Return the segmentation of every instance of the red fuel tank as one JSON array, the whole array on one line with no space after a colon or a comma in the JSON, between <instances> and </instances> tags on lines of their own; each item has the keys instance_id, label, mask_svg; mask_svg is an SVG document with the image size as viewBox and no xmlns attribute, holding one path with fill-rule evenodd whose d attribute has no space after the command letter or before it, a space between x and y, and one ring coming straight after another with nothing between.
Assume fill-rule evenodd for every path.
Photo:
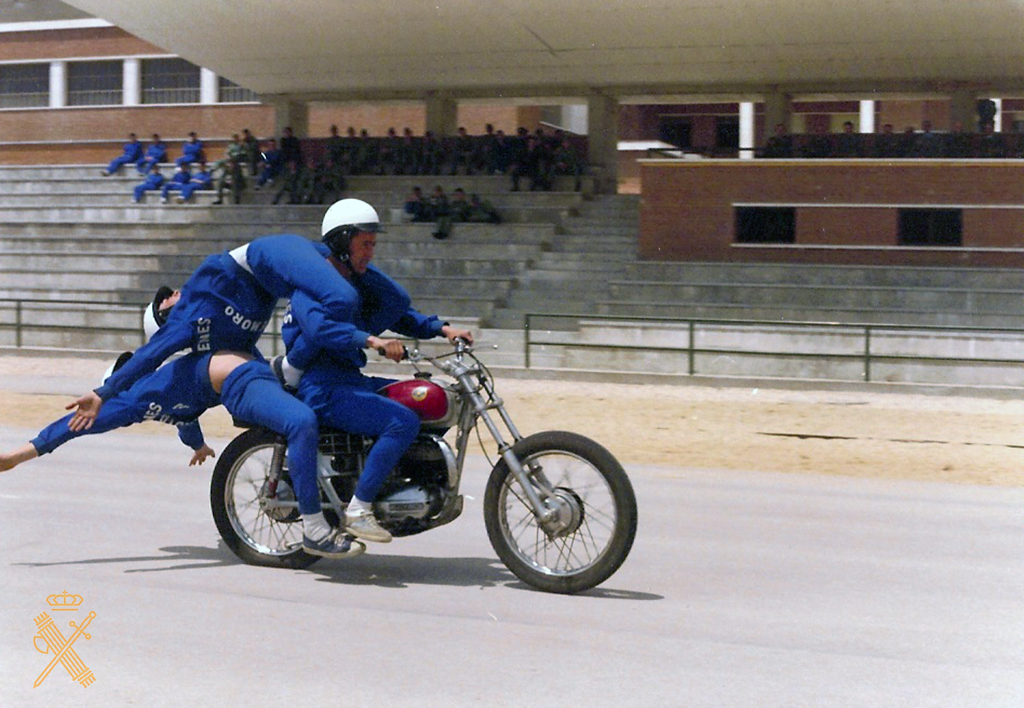
<instances>
[{"instance_id":1,"label":"red fuel tank","mask_svg":"<svg viewBox=\"0 0 1024 708\"><path fill-rule=\"evenodd\" d=\"M393 383L381 389L381 393L390 399L400 403L414 411L422 422L432 427L450 427L456 423L458 418L458 397L455 392L444 386L424 378L415 378Z\"/></svg>"}]
</instances>

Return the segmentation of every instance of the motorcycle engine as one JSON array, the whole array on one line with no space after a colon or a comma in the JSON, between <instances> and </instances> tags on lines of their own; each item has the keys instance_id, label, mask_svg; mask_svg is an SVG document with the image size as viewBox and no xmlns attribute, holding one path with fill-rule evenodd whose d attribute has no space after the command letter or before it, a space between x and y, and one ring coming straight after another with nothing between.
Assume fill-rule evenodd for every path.
<instances>
[{"instance_id":1,"label":"motorcycle engine","mask_svg":"<svg viewBox=\"0 0 1024 708\"><path fill-rule=\"evenodd\" d=\"M446 499L450 473L454 473L454 456L448 444L441 437L430 435L420 435L403 456L383 487L374 504L376 515L381 524L396 536L410 535L424 531L432 527L431 519L441 511Z\"/></svg>"}]
</instances>

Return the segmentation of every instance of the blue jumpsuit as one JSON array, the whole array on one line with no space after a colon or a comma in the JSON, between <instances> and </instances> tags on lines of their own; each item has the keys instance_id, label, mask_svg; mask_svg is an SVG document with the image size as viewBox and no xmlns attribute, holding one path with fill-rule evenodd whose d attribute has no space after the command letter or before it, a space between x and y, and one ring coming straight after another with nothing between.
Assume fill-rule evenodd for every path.
<instances>
[{"instance_id":1,"label":"blue jumpsuit","mask_svg":"<svg viewBox=\"0 0 1024 708\"><path fill-rule=\"evenodd\" d=\"M141 201L143 193L147 191L154 191L161 188L165 181L163 175L158 172L152 172L146 176L145 180L134 188L134 201L137 203Z\"/></svg>"},{"instance_id":2,"label":"blue jumpsuit","mask_svg":"<svg viewBox=\"0 0 1024 708\"><path fill-rule=\"evenodd\" d=\"M166 322L132 358L95 391L103 401L128 388L144 375L151 372L172 354L183 349L205 353L229 350L247 352L264 361L255 345L272 315L278 298L304 292L331 312L351 299L351 287L326 260L329 248L296 235L277 235L256 239L246 246L244 268L227 252L208 257L182 287L180 300L170 313ZM317 423L312 410L277 385L258 398L237 403L247 411L237 416L288 436L288 463L301 513L316 513L320 508L316 477ZM331 331L332 319L327 317L318 321L318 329L311 329L311 334L329 342L337 335Z\"/></svg>"},{"instance_id":3,"label":"blue jumpsuit","mask_svg":"<svg viewBox=\"0 0 1024 708\"><path fill-rule=\"evenodd\" d=\"M47 426L31 442L40 455L49 453L66 442L83 435L98 434L148 420L176 425L181 441L196 451L204 445L204 439L197 418L208 409L221 404L235 417L260 424L289 436L312 434L312 439L303 442L315 446L317 438L315 420L307 407L290 395L285 395L266 361L253 360L238 366L226 377L219 395L213 390L209 376L210 353L190 353L171 362L138 380L131 388L116 395L103 405L93 425L87 430L73 431L68 427L71 414ZM274 406L262 405L267 399L274 400Z\"/></svg>"},{"instance_id":4,"label":"blue jumpsuit","mask_svg":"<svg viewBox=\"0 0 1024 708\"><path fill-rule=\"evenodd\" d=\"M125 164L136 164L143 157L142 148L142 143L138 141L129 141L123 145L123 154L110 162L107 169L107 173L114 174Z\"/></svg>"},{"instance_id":5,"label":"blue jumpsuit","mask_svg":"<svg viewBox=\"0 0 1024 708\"><path fill-rule=\"evenodd\" d=\"M187 201L195 191L212 189L212 176L209 171L201 171L194 173L189 181L181 187L181 199Z\"/></svg>"},{"instance_id":6,"label":"blue jumpsuit","mask_svg":"<svg viewBox=\"0 0 1024 708\"><path fill-rule=\"evenodd\" d=\"M163 185L161 190L163 200L167 199L170 191L181 191L188 183L191 180L192 176L186 168L175 172L171 179L166 181Z\"/></svg>"},{"instance_id":7,"label":"blue jumpsuit","mask_svg":"<svg viewBox=\"0 0 1024 708\"><path fill-rule=\"evenodd\" d=\"M161 142L159 143L151 144L136 164L137 169L140 174L145 174L150 171L153 165L162 163L167 161L167 151L165 143Z\"/></svg>"},{"instance_id":8,"label":"blue jumpsuit","mask_svg":"<svg viewBox=\"0 0 1024 708\"><path fill-rule=\"evenodd\" d=\"M377 393L379 389L393 380L365 376L359 370L367 361L364 349L368 337L389 330L408 336L425 339L439 336L445 323L434 316L424 316L411 307L409 295L397 283L372 266L364 274L347 281L349 300L342 309L331 312L332 317L342 313L347 321L339 323L328 322L328 312L323 305L298 292L292 298L282 331L288 350L289 362L304 370L297 394L316 414L321 424L377 439L368 455L355 492L356 498L369 502L374 500L388 475L419 432L418 416L408 408Z\"/></svg>"},{"instance_id":9,"label":"blue jumpsuit","mask_svg":"<svg viewBox=\"0 0 1024 708\"><path fill-rule=\"evenodd\" d=\"M193 163L200 162L203 158L203 142L198 140L194 141L189 140L183 144L183 155L176 160L175 164L179 166L184 165L189 165Z\"/></svg>"}]
</instances>

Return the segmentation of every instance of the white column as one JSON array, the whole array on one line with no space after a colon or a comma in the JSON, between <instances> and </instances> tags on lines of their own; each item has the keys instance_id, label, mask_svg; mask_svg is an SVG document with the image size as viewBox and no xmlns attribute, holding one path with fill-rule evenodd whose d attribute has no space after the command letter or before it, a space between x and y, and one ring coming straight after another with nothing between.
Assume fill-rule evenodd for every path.
<instances>
[{"instance_id":1,"label":"white column","mask_svg":"<svg viewBox=\"0 0 1024 708\"><path fill-rule=\"evenodd\" d=\"M64 61L51 61L49 68L49 108L61 108L67 106L67 63Z\"/></svg>"},{"instance_id":2,"label":"white column","mask_svg":"<svg viewBox=\"0 0 1024 708\"><path fill-rule=\"evenodd\" d=\"M996 113L994 119L994 132L1002 132L1003 128L1002 123L1002 98L991 98L996 107Z\"/></svg>"},{"instance_id":3,"label":"white column","mask_svg":"<svg viewBox=\"0 0 1024 708\"><path fill-rule=\"evenodd\" d=\"M589 123L588 106L585 104L570 104L562 107L561 113L562 115L561 124L563 128L573 133L580 135L586 135L589 130Z\"/></svg>"},{"instance_id":4,"label":"white column","mask_svg":"<svg viewBox=\"0 0 1024 708\"><path fill-rule=\"evenodd\" d=\"M219 94L218 88L219 84L217 74L211 70L205 68L201 68L200 77L200 104L214 104L218 102Z\"/></svg>"},{"instance_id":5,"label":"white column","mask_svg":"<svg viewBox=\"0 0 1024 708\"><path fill-rule=\"evenodd\" d=\"M740 102L739 107L739 155L740 159L754 159L755 125L755 104L752 102Z\"/></svg>"},{"instance_id":6,"label":"white column","mask_svg":"<svg viewBox=\"0 0 1024 708\"><path fill-rule=\"evenodd\" d=\"M860 100L859 105L860 118L859 121L859 132L863 134L870 134L875 132L875 100Z\"/></svg>"},{"instance_id":7,"label":"white column","mask_svg":"<svg viewBox=\"0 0 1024 708\"><path fill-rule=\"evenodd\" d=\"M133 58L124 59L123 72L123 106L136 106L142 104L141 60Z\"/></svg>"}]
</instances>

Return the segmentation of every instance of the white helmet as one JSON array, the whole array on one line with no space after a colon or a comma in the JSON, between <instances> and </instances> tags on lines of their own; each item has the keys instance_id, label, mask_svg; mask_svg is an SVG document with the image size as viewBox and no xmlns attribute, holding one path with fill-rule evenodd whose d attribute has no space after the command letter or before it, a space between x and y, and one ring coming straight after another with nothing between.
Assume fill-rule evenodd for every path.
<instances>
[{"instance_id":1,"label":"white helmet","mask_svg":"<svg viewBox=\"0 0 1024 708\"><path fill-rule=\"evenodd\" d=\"M363 232L379 233L383 231L378 214L370 204L358 199L349 198L338 201L329 207L323 218L321 230L321 239L330 249L334 256L343 261L347 261L350 240L358 233Z\"/></svg>"},{"instance_id":2,"label":"white helmet","mask_svg":"<svg viewBox=\"0 0 1024 708\"><path fill-rule=\"evenodd\" d=\"M160 310L160 304L174 293L172 289L166 286L161 286L157 291L151 303L146 306L143 313L143 327L147 342L160 327L165 323L170 312L174 305Z\"/></svg>"}]
</instances>

